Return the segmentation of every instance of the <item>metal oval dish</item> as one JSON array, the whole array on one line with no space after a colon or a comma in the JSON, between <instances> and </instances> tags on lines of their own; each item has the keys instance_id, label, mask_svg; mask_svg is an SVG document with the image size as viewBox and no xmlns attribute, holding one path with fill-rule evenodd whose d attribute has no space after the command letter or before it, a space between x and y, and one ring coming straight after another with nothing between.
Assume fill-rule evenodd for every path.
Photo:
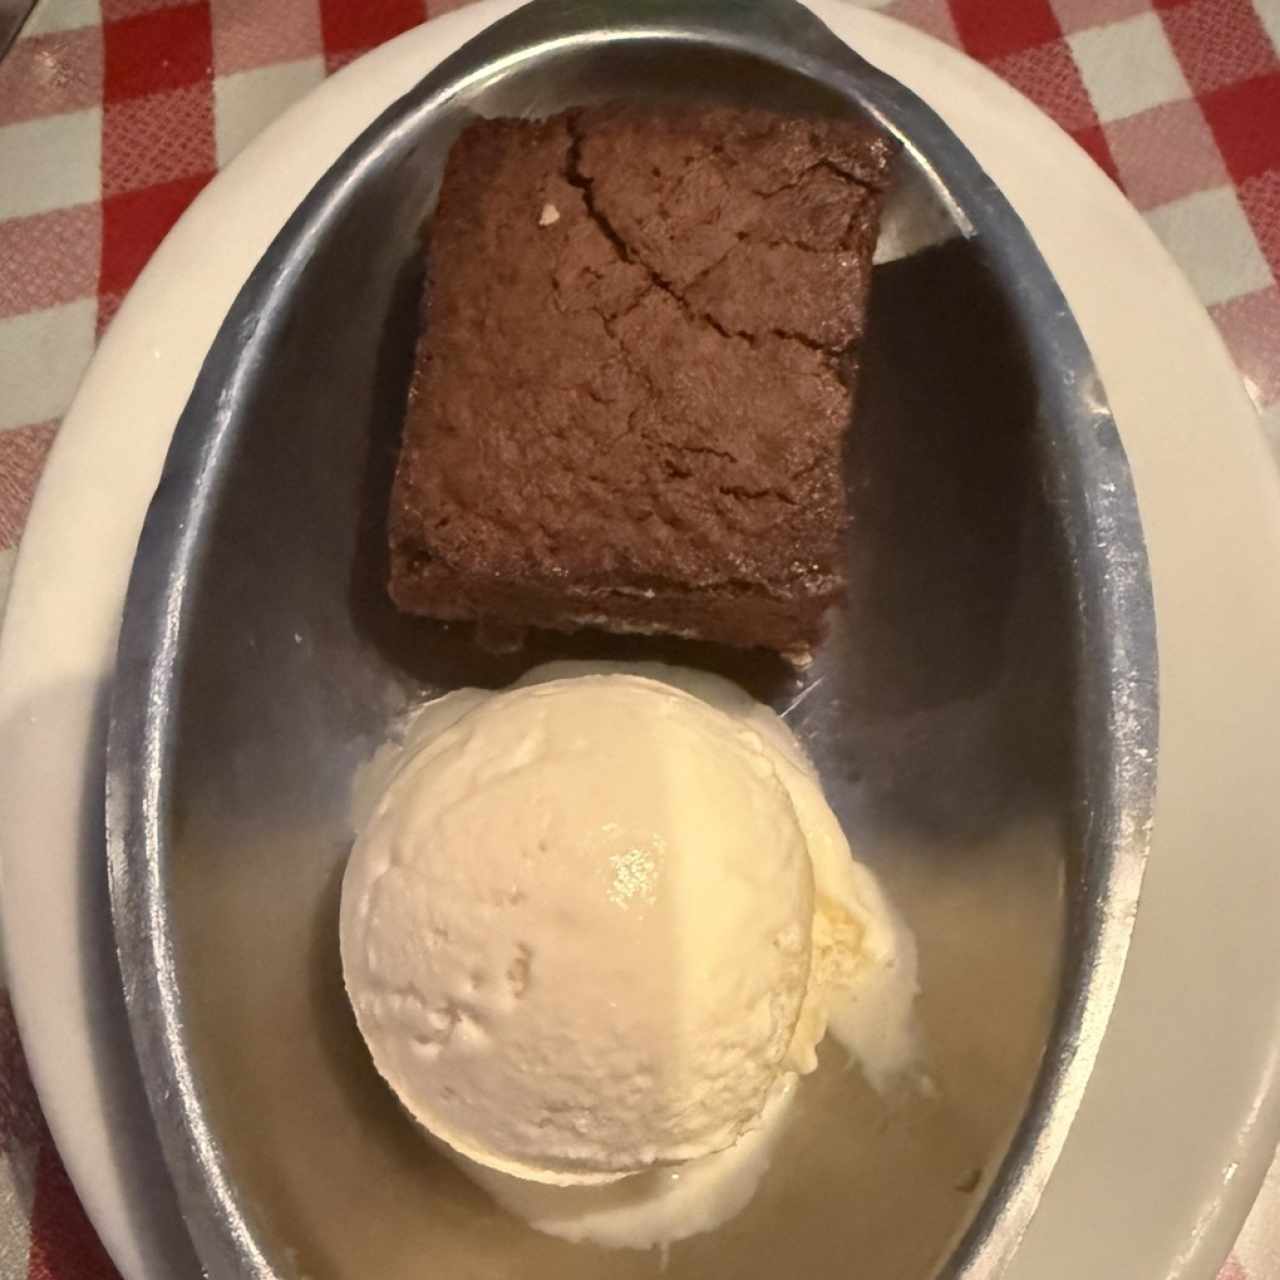
<instances>
[{"instance_id":1,"label":"metal oval dish","mask_svg":"<svg viewBox=\"0 0 1280 1280\"><path fill-rule=\"evenodd\" d=\"M672 1248L673 1274L774 1276L780 1251L815 1274L837 1273L850 1258L871 1275L989 1277L1000 1273L1034 1210L1085 1088L1123 967L1147 848L1157 743L1155 636L1142 538L1125 458L1087 349L1027 231L960 143L925 105L859 58L791 0L649 0L640 13L586 0L539 0L487 29L387 111L309 194L247 282L212 347L181 420L139 545L120 644L108 755L108 825L114 922L134 1038L160 1135L202 1263L213 1276L397 1276L423 1273L575 1277L599 1272L599 1253L536 1234L494 1208L419 1138L374 1074L344 1001L336 944L336 895L351 835L347 790L353 773L413 700L466 683L500 685L549 656L661 656L723 670L784 711L814 755L837 813L913 924L920 944L928 1063L938 1090L877 1096L831 1058L801 1089L801 1106L754 1203L730 1226ZM802 110L869 112L905 146L877 273L851 464L854 511L849 608L802 679L767 658L672 642L545 637L505 660L477 654L466 631L397 617L383 591L385 500L417 320L418 238L449 143L470 114L541 114L590 99L641 94L744 98ZM610 1254L611 1275L653 1274L648 1254Z\"/></svg>"}]
</instances>

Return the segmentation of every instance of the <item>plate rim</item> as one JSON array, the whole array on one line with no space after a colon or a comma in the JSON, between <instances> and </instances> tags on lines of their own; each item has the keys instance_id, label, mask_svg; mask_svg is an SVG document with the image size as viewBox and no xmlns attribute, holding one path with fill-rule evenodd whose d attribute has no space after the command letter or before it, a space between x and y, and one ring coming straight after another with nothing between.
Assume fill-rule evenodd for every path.
<instances>
[{"instance_id":1,"label":"plate rim","mask_svg":"<svg viewBox=\"0 0 1280 1280\"><path fill-rule=\"evenodd\" d=\"M957 72L958 67L968 67L956 80L978 81L974 90L1003 102L1003 107L1044 137L1046 128L1060 147L1067 144L1067 139L1039 115L1037 111L988 72L920 33L895 23L883 16L852 9L830 1L812 5L849 44L859 39L874 62L887 67L910 84L912 79L894 67L893 48L917 54L917 72L922 67L930 73ZM23 685L38 677L42 666L47 669L42 673L58 675L56 658L48 663L30 662L30 640L24 662L14 658L12 652L20 643L12 638L24 629L14 623L15 610L30 612L33 584L40 575L43 560L48 558L45 543L56 538L60 491L65 492L67 474L77 470L71 442L77 431L67 432L64 426L63 437L56 446L50 461L50 479L44 484L33 510L26 541L15 572L8 617L0 650L0 711L12 710L15 704L14 694L23 692ZM50 1049L47 1035L41 1036L38 990L20 976L28 969L22 957L11 949L15 1004L28 1046L40 1044L45 1053L32 1050L33 1066L50 1121L68 1157L68 1164L96 1221L100 1215L94 1212L95 1188L85 1186L87 1162L73 1158L76 1148L76 1133L70 1128L71 1114L77 1109L74 1098L63 1096L55 1098L47 1060ZM142 338L147 326L142 304L145 295L163 292L160 271L177 257L174 245L183 238L176 229L147 270L96 359L96 377L92 372L66 421L70 424L86 423L80 434L87 430L93 398L104 394L105 370L109 368L108 352L118 365L123 357L114 354L128 347L131 329L134 342ZM410 43L428 45L438 36L443 44L445 34L458 33L456 43L460 43L469 27L475 29L510 6L504 5L484 5L444 16L376 52L370 59L389 65L389 52L403 50L407 55ZM229 175L236 173L236 165L241 165L241 173L249 172L240 162L256 150L259 155L265 154L269 139L282 139L289 131L278 129L282 119L213 183L208 191L232 199ZM315 99L327 88L332 88L331 99L339 97L337 88L349 74L353 77L358 69L367 82L373 70L372 60L364 60L353 65L289 113L297 121L300 112L310 103L310 109L315 111ZM1224 402L1231 398L1220 375L1230 369L1225 364L1225 355L1214 338L1207 353L1208 363L1218 363L1217 380L1223 383L1221 394ZM13 859L22 857L11 841L5 841L6 888L11 887L12 877L7 874ZM120 1232L99 1221L113 1254L118 1254ZM1124 204L1124 210L1147 238L1151 237L1136 212ZM6 926L17 909L7 892L4 907ZM178 225L186 228L188 241L195 205ZM1241 1200L1242 1179L1237 1178L1231 1186L1237 1203ZM1231 370L1230 379L1236 388L1238 401L1243 402L1245 393ZM6 928L7 946L11 946L16 931ZM1090 177L1097 183L1106 183L1100 174L1090 171ZM1037 222L1020 209L1034 230ZM1227 1210L1225 1200L1218 1206L1220 1215ZM419 60L414 80L421 74L422 64ZM10 725L5 717L5 734L9 735ZM966 138L980 155L982 149ZM11 740L23 740L19 732ZM989 169L998 167L984 160ZM77 441L76 447L83 450L84 444ZM196 364L203 354L196 352ZM106 607L110 613L112 606L109 600ZM355 86L354 77L346 82ZM1122 435L1127 430L1121 421ZM214 322L214 328L221 318L220 314ZM1207 317L1203 317L1204 326L1208 326ZM113 1234L117 1244L112 1248ZM1170 269L1166 259L1164 269ZM944 105L942 115L948 114Z\"/></svg>"}]
</instances>

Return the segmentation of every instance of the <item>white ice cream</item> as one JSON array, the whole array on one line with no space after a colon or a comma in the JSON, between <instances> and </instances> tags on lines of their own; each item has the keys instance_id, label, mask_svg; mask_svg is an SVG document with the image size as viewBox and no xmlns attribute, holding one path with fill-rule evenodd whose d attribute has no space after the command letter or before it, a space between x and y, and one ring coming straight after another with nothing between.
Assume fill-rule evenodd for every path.
<instances>
[{"instance_id":1,"label":"white ice cream","mask_svg":"<svg viewBox=\"0 0 1280 1280\"><path fill-rule=\"evenodd\" d=\"M755 732L685 693L633 676L596 676L515 689L475 707L405 763L382 799L353 854L343 887L342 952L348 991L376 1064L412 1113L437 1136L474 1161L533 1180L565 1184L598 1181L723 1150L755 1123L785 1060L808 984L814 882L804 835L787 791Z\"/></svg>"},{"instance_id":2,"label":"white ice cream","mask_svg":"<svg viewBox=\"0 0 1280 1280\"><path fill-rule=\"evenodd\" d=\"M466 690L428 706L368 774L356 803L360 833L344 882L340 937L347 990L375 1063L410 1112L502 1202L545 1231L610 1244L662 1244L713 1226L740 1209L755 1188L795 1077L816 1067L815 1048L831 1024L877 1086L911 1055L914 949L869 873L857 865L811 767L781 720L727 681L657 665L585 676L577 665L554 664L500 695Z\"/></svg>"}]
</instances>

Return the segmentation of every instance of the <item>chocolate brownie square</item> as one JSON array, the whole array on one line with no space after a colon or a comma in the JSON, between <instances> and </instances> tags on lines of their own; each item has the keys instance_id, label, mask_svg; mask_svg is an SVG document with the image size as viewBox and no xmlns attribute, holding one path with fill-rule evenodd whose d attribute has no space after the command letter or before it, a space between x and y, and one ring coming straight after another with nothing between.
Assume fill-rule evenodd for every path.
<instances>
[{"instance_id":1,"label":"chocolate brownie square","mask_svg":"<svg viewBox=\"0 0 1280 1280\"><path fill-rule=\"evenodd\" d=\"M799 653L821 639L824 613L843 591L842 535L847 518L841 459L850 413L880 209L895 145L859 120L792 117L755 109L614 105L573 111L540 121L496 119L468 126L449 155L428 239L424 318L390 511L391 594L401 609L438 618L548 628L659 632Z\"/></svg>"}]
</instances>

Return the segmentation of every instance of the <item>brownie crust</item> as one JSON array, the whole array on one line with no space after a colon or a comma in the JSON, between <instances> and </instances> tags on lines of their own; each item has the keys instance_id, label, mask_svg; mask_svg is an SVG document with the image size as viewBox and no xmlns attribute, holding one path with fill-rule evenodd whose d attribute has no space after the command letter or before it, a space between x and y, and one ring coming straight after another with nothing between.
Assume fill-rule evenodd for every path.
<instances>
[{"instance_id":1,"label":"brownie crust","mask_svg":"<svg viewBox=\"0 0 1280 1280\"><path fill-rule=\"evenodd\" d=\"M424 317L390 512L391 595L408 612L513 625L675 633L732 644L800 652L821 638L823 613L843 592L842 537L847 517L841 467L881 202L893 149L885 138L860 121L790 118L758 110L622 106L578 110L541 121L493 120L470 125L450 152L428 241Z\"/></svg>"}]
</instances>

